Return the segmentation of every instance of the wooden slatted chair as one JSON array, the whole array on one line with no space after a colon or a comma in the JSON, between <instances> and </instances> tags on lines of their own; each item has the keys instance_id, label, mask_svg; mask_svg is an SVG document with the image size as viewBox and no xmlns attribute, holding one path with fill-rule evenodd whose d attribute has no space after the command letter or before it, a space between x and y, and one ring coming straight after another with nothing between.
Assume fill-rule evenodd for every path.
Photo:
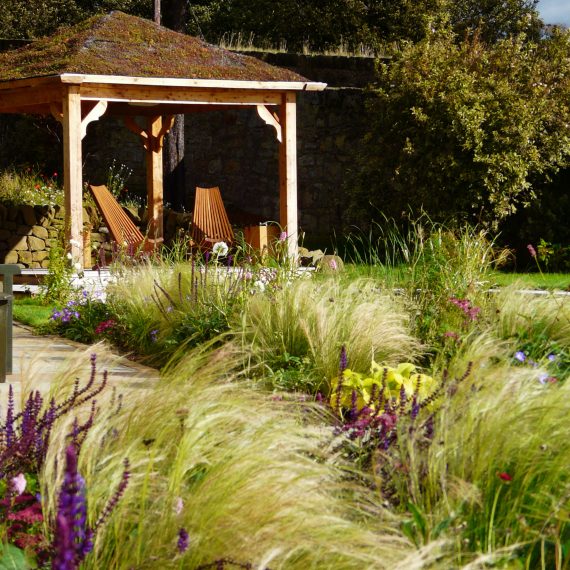
<instances>
[{"instance_id":1,"label":"wooden slatted chair","mask_svg":"<svg viewBox=\"0 0 570 570\"><path fill-rule=\"evenodd\" d=\"M227 215L221 196L219 187L207 188L196 187L196 192L194 208L192 215L191 236L193 243L203 249L211 249L214 244L222 241L230 245L234 242L234 234Z\"/></svg>"},{"instance_id":2,"label":"wooden slatted chair","mask_svg":"<svg viewBox=\"0 0 570 570\"><path fill-rule=\"evenodd\" d=\"M113 241L120 247L124 247L131 253L135 253L141 250L145 252L153 251L162 240L152 240L145 237L131 219L104 184L100 186L89 185L89 188L99 209Z\"/></svg>"}]
</instances>

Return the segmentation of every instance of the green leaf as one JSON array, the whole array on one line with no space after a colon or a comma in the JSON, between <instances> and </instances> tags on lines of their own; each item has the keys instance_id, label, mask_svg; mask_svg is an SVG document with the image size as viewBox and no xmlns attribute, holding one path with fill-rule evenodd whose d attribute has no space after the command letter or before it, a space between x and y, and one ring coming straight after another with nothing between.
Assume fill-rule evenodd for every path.
<instances>
[{"instance_id":1,"label":"green leaf","mask_svg":"<svg viewBox=\"0 0 570 570\"><path fill-rule=\"evenodd\" d=\"M24 551L10 544L3 544L0 556L0 570L26 570L36 567L29 560Z\"/></svg>"}]
</instances>

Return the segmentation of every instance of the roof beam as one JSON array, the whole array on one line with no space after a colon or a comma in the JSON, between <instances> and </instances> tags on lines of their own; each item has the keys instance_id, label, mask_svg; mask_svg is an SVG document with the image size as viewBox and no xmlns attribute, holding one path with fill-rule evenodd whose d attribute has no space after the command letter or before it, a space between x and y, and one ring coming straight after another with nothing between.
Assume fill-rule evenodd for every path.
<instances>
[{"instance_id":1,"label":"roof beam","mask_svg":"<svg viewBox=\"0 0 570 570\"><path fill-rule=\"evenodd\" d=\"M83 100L97 100L104 99L111 102L121 102L167 104L171 103L188 104L200 103L213 104L251 105L281 104L281 93L269 91L239 90L218 90L198 89L187 87L141 86L129 85L81 84L81 96Z\"/></svg>"}]
</instances>

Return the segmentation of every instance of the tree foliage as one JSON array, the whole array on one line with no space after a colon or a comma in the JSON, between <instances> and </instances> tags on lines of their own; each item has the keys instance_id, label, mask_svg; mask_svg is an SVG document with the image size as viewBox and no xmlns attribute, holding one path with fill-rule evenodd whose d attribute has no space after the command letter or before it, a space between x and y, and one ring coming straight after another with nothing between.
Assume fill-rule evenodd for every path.
<instances>
[{"instance_id":1,"label":"tree foliage","mask_svg":"<svg viewBox=\"0 0 570 570\"><path fill-rule=\"evenodd\" d=\"M192 3L189 31L193 33L203 33L208 40L216 42L225 34L240 34L246 40L253 38L254 45L270 44L275 47L286 43L288 50L299 50L307 46L315 51L336 48L342 44L354 48L360 44L376 47L389 43L407 40L416 42L424 38L434 23L448 20L459 37L472 34L477 30L480 38L489 43L523 32L537 39L541 24L536 8L537 0L322 0L315 2L308 0L283 0L276 2L265 0L199 0Z\"/></svg>"},{"instance_id":2,"label":"tree foliage","mask_svg":"<svg viewBox=\"0 0 570 570\"><path fill-rule=\"evenodd\" d=\"M152 4L146 0L31 0L27 1L19 0L3 0L0 4L0 39L32 39L51 34L60 26L74 24L98 13L104 13L113 10L120 10L135 15L151 17Z\"/></svg>"},{"instance_id":3,"label":"tree foliage","mask_svg":"<svg viewBox=\"0 0 570 570\"><path fill-rule=\"evenodd\" d=\"M551 38L528 44L521 36L499 41L490 47L483 44L477 36L458 44L453 32L437 32L415 45L408 45L388 64L381 65L378 71L378 85L371 93L368 109L371 127L365 142L357 176L358 182L353 192L353 212L369 207L369 201L389 215L398 217L411 206L415 210L422 208L436 219L447 219L452 215L495 223L535 197L535 183L570 162L570 32L558 32Z\"/></svg>"}]
</instances>

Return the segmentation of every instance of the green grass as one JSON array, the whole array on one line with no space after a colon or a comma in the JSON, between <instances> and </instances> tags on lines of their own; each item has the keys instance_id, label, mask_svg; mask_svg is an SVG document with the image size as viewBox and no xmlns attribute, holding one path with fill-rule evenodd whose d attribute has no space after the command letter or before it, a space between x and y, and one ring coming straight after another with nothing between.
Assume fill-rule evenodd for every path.
<instances>
[{"instance_id":1,"label":"green grass","mask_svg":"<svg viewBox=\"0 0 570 570\"><path fill-rule=\"evenodd\" d=\"M13 312L13 319L34 328L40 328L48 324L51 314L56 305L50 304L46 304L40 299L36 297L24 297L14 299Z\"/></svg>"},{"instance_id":2,"label":"green grass","mask_svg":"<svg viewBox=\"0 0 570 570\"><path fill-rule=\"evenodd\" d=\"M518 284L522 287L526 287L534 289L561 290L570 290L570 274L566 273L515 273L493 272L489 274L489 283L504 287L513 284Z\"/></svg>"}]
</instances>

